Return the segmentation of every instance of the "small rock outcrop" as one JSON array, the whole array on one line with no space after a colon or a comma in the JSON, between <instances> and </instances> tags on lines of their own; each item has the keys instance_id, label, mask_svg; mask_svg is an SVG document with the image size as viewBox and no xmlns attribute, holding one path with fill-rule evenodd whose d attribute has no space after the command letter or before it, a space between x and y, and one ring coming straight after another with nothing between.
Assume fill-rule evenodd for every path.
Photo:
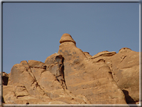
<instances>
[{"instance_id":1,"label":"small rock outcrop","mask_svg":"<svg viewBox=\"0 0 142 107\"><path fill-rule=\"evenodd\" d=\"M112 63L112 71L113 77L117 84L124 93L126 97L126 101L129 103L131 103L138 102L139 100L139 69L140 71L139 66L140 66L139 61L139 52L132 51L131 49L127 48L122 48L118 53L111 57L111 59L110 59Z\"/></svg>"},{"instance_id":2,"label":"small rock outcrop","mask_svg":"<svg viewBox=\"0 0 142 107\"><path fill-rule=\"evenodd\" d=\"M61 43L59 44L67 42L71 42L75 44L76 46L76 43L73 39L70 34L67 33L63 34L59 42Z\"/></svg>"},{"instance_id":3,"label":"small rock outcrop","mask_svg":"<svg viewBox=\"0 0 142 107\"><path fill-rule=\"evenodd\" d=\"M103 51L93 56L90 55L89 52L84 52L76 46L76 41L72 38L70 34L64 33L59 41L60 43L58 53L55 53L47 57L44 62L33 60L26 61L22 61L18 64L16 64L12 67L11 72L7 75L4 71L2 75L3 87L3 104L126 104L124 105L131 104L137 104L139 101L139 65L140 67L139 60L139 52L135 52L128 48L123 48L117 53L115 52Z\"/></svg>"}]
</instances>

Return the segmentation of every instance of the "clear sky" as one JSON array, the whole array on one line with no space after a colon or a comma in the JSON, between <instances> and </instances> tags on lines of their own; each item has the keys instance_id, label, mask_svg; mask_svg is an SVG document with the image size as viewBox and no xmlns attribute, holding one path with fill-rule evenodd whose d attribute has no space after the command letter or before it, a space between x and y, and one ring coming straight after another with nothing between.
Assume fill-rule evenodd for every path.
<instances>
[{"instance_id":1,"label":"clear sky","mask_svg":"<svg viewBox=\"0 0 142 107\"><path fill-rule=\"evenodd\" d=\"M47 57L56 52L58 52L59 46L59 41L63 33L69 33L77 43L77 47L86 52L89 52L92 56L100 52L105 50L118 52L122 47L127 47L135 51L139 52L139 3L4 3L3 6L3 71L9 74L13 65L19 63L23 60L36 60L44 62Z\"/></svg>"}]
</instances>

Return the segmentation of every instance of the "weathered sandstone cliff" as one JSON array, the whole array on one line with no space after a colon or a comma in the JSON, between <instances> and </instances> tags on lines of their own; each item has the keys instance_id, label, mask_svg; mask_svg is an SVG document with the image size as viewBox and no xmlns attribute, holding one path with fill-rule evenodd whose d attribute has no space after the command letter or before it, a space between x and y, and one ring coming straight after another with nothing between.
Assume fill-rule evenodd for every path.
<instances>
[{"instance_id":1,"label":"weathered sandstone cliff","mask_svg":"<svg viewBox=\"0 0 142 107\"><path fill-rule=\"evenodd\" d=\"M43 62L32 60L26 61L22 61L18 64L16 64L12 67L11 72L7 74L3 72L3 78L2 76L3 84L3 103L6 104L136 104L139 100L139 52L135 52L128 48L122 48L118 53L114 52L104 51L92 56L88 52L84 52L80 49L76 47L76 43L73 39L70 34L64 33L60 40L60 44L58 52L51 55L46 58L45 62Z\"/></svg>"}]
</instances>

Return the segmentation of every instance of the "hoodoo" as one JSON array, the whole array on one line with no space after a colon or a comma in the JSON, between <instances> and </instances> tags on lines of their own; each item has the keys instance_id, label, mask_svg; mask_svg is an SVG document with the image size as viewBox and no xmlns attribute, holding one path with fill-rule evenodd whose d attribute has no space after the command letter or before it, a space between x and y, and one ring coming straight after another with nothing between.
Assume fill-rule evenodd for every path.
<instances>
[{"instance_id":1,"label":"hoodoo","mask_svg":"<svg viewBox=\"0 0 142 107\"><path fill-rule=\"evenodd\" d=\"M115 52L103 51L93 56L90 55L89 52L84 52L76 46L76 42L70 34L66 33L61 36L60 43L58 53L55 53L47 57L44 62L32 60L26 61L22 61L18 64L13 65L11 72L7 74L3 72L3 78L2 76L3 84L3 95L2 99L4 104L126 104L124 105L131 104L138 104L139 102L139 52L135 52L128 48L123 48L117 53Z\"/></svg>"},{"instance_id":2,"label":"hoodoo","mask_svg":"<svg viewBox=\"0 0 142 107\"><path fill-rule=\"evenodd\" d=\"M59 44L66 42L73 42L76 46L76 43L73 39L70 34L66 33L64 33L61 38L59 42L61 43Z\"/></svg>"}]
</instances>

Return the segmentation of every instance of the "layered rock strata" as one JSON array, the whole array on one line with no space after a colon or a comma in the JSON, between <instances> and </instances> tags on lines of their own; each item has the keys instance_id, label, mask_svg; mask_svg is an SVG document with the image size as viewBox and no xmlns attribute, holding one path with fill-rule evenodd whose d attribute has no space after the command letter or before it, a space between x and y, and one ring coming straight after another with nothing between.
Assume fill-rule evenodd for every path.
<instances>
[{"instance_id":1,"label":"layered rock strata","mask_svg":"<svg viewBox=\"0 0 142 107\"><path fill-rule=\"evenodd\" d=\"M68 34L66 33L62 35L58 52L59 53L55 53L50 56L46 58L45 62L43 62L32 60L26 61L22 61L18 64L15 64L12 68L10 74L3 73L3 78L2 76L3 84L3 103L6 104L132 104L130 103L136 104L139 100L139 52L135 52L128 48L123 48L117 53L115 52L103 51L93 56L90 55L89 52L84 52L80 49L76 47L76 43L74 39Z\"/></svg>"}]
</instances>

